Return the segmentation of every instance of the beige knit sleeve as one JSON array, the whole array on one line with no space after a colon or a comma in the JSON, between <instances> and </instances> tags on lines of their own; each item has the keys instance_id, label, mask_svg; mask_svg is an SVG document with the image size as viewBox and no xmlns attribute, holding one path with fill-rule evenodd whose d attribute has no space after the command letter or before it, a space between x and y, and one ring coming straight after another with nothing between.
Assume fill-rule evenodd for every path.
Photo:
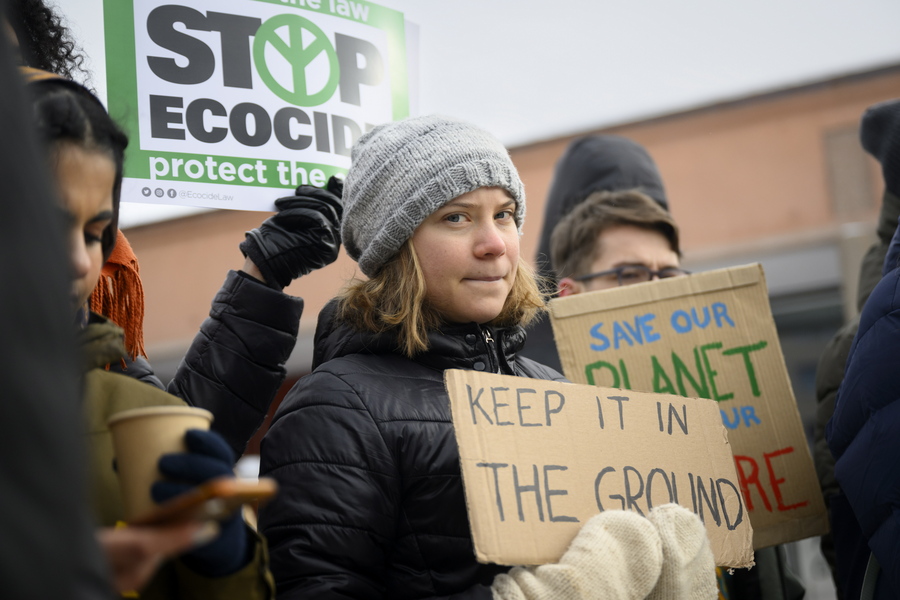
<instances>
[{"instance_id":1,"label":"beige knit sleeve","mask_svg":"<svg viewBox=\"0 0 900 600\"><path fill-rule=\"evenodd\" d=\"M623 600L642 600L654 589L662 569L663 546L653 522L630 511L613 510L604 512L591 518L582 528L558 563L526 568L516 566L509 573L496 576L492 586L494 600L580 600L584 599Z\"/></svg>"},{"instance_id":2,"label":"beige knit sleeve","mask_svg":"<svg viewBox=\"0 0 900 600\"><path fill-rule=\"evenodd\" d=\"M715 574L715 562L705 528L698 516L676 504L667 504L653 509L647 517L655 526L662 543L663 559L660 577L647 600L706 600L718 598L718 592Z\"/></svg>"}]
</instances>

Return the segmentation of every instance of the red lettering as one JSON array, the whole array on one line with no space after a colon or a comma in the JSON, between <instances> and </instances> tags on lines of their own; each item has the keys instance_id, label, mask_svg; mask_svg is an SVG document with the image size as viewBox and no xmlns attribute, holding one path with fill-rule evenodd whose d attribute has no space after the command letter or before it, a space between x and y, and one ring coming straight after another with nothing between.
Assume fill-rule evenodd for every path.
<instances>
[{"instance_id":1,"label":"red lettering","mask_svg":"<svg viewBox=\"0 0 900 600\"><path fill-rule=\"evenodd\" d=\"M769 453L764 454L764 456L769 474L770 480L777 503L778 510L782 512L802 507L807 505L808 501L801 502L785 507L780 488L780 485L785 482L784 478L778 479L775 474L771 459L778 456L794 452L794 447L788 447Z\"/></svg>"},{"instance_id":2,"label":"red lettering","mask_svg":"<svg viewBox=\"0 0 900 600\"><path fill-rule=\"evenodd\" d=\"M751 456L734 455L741 490L749 511L753 511L753 504L749 489L750 484L755 485L763 501L767 510L771 512L772 508L765 491L759 480L759 471L757 463ZM746 462L750 464L752 470L749 476L745 472L742 462Z\"/></svg>"}]
</instances>

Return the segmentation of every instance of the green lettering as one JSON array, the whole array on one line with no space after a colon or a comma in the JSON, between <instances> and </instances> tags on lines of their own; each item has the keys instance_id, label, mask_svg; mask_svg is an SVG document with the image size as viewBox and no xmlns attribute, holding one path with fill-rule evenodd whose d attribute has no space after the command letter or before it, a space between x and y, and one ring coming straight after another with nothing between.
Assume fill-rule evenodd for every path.
<instances>
[{"instance_id":1,"label":"green lettering","mask_svg":"<svg viewBox=\"0 0 900 600\"><path fill-rule=\"evenodd\" d=\"M696 380L687 366L673 350L672 355L672 359L679 391L682 396L689 397L693 397L710 398L709 391L703 369L699 352L697 348L693 349L697 371L697 378ZM685 378L689 381L695 393L688 393L684 382Z\"/></svg>"},{"instance_id":2,"label":"green lettering","mask_svg":"<svg viewBox=\"0 0 900 600\"><path fill-rule=\"evenodd\" d=\"M703 359L705 369L709 379L709 382L712 393L711 398L719 402L732 399L734 395L733 393L722 394L720 395L717 389L715 379L718 372L712 368L707 352L709 350L718 349L722 347L722 343L712 343L701 346L700 349Z\"/></svg>"},{"instance_id":3,"label":"green lettering","mask_svg":"<svg viewBox=\"0 0 900 600\"><path fill-rule=\"evenodd\" d=\"M593 385L599 385L594 375L595 371L599 371L603 369L607 369L612 373L613 381L608 387L618 388L620 379L619 374L615 366L608 362L604 361L597 361L597 362L589 364L585 366L585 373L588 384Z\"/></svg>"},{"instance_id":4,"label":"green lettering","mask_svg":"<svg viewBox=\"0 0 900 600\"><path fill-rule=\"evenodd\" d=\"M660 363L655 355L651 356L653 371L653 391L656 393L668 393L676 396L676 392L671 380ZM666 384L662 386L661 381Z\"/></svg>"},{"instance_id":5,"label":"green lettering","mask_svg":"<svg viewBox=\"0 0 900 600\"><path fill-rule=\"evenodd\" d=\"M623 382L622 389L626 389L631 390L631 388L628 371L623 359L619 359L619 364Z\"/></svg>"},{"instance_id":6,"label":"green lettering","mask_svg":"<svg viewBox=\"0 0 900 600\"><path fill-rule=\"evenodd\" d=\"M722 354L727 356L737 354L742 355L753 395L757 397L761 395L756 376L755 370L749 355L751 353L767 347L767 341L762 341L754 344L738 347L723 351Z\"/></svg>"}]
</instances>

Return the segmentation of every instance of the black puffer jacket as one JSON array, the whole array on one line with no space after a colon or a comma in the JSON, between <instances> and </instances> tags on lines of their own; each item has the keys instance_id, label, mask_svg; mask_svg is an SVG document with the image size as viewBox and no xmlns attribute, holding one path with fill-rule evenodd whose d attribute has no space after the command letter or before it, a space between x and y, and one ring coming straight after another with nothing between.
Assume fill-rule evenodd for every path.
<instances>
[{"instance_id":1,"label":"black puffer jacket","mask_svg":"<svg viewBox=\"0 0 900 600\"><path fill-rule=\"evenodd\" d=\"M475 559L462 486L458 449L451 424L449 400L442 381L445 368L484 370L544 379L563 380L561 374L516 354L526 339L522 327L499 329L470 324L448 327L429 336L431 349L411 360L397 353L393 335L361 333L343 325L332 327L333 302L321 313L316 343L318 367L294 386L281 405L262 444L261 474L277 478L281 492L260 511L260 529L268 539L279 598L490 598L493 576L507 567L478 564Z\"/></svg>"},{"instance_id":2,"label":"black puffer jacket","mask_svg":"<svg viewBox=\"0 0 900 600\"><path fill-rule=\"evenodd\" d=\"M242 455L248 442L261 425L275 396L286 376L285 364L295 346L303 307L303 300L273 289L242 272L230 271L222 287L213 299L210 312L180 363L173 380L164 386L145 359L129 362L123 372L128 375L164 389L192 405L210 410L214 416L212 428L226 439L238 458ZM115 363L112 370L120 370Z\"/></svg>"}]
</instances>

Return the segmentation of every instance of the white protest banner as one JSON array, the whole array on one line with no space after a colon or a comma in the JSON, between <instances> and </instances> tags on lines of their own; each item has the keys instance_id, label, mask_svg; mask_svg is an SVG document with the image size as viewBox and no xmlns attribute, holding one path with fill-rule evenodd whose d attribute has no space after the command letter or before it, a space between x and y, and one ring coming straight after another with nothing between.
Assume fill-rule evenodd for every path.
<instances>
[{"instance_id":1,"label":"white protest banner","mask_svg":"<svg viewBox=\"0 0 900 600\"><path fill-rule=\"evenodd\" d=\"M462 370L446 370L444 378L450 399L455 434L459 447L464 487L476 553L479 561L510 565L534 565L558 561L582 525L592 516L604 510L627 509L646 515L655 506L675 502L697 513L704 523L718 566L743 567L753 565L752 530L738 485L731 450L715 401L610 389Z\"/></svg>"},{"instance_id":2,"label":"white protest banner","mask_svg":"<svg viewBox=\"0 0 900 600\"><path fill-rule=\"evenodd\" d=\"M109 112L127 129L130 141L126 154L122 200L249 210L274 210L274 200L301 184L324 186L331 175L347 172L350 148L358 137L373 126L409 115L409 88L405 26L402 13L362 0L201 0L188 3L163 0L104 0Z\"/></svg>"},{"instance_id":3,"label":"white protest banner","mask_svg":"<svg viewBox=\"0 0 900 600\"><path fill-rule=\"evenodd\" d=\"M823 534L829 529L826 511L779 342L761 266L756 264L554 299L549 303L555 340L567 378L578 383L712 399L716 401L734 453L739 480L753 526L755 549Z\"/></svg>"}]
</instances>

